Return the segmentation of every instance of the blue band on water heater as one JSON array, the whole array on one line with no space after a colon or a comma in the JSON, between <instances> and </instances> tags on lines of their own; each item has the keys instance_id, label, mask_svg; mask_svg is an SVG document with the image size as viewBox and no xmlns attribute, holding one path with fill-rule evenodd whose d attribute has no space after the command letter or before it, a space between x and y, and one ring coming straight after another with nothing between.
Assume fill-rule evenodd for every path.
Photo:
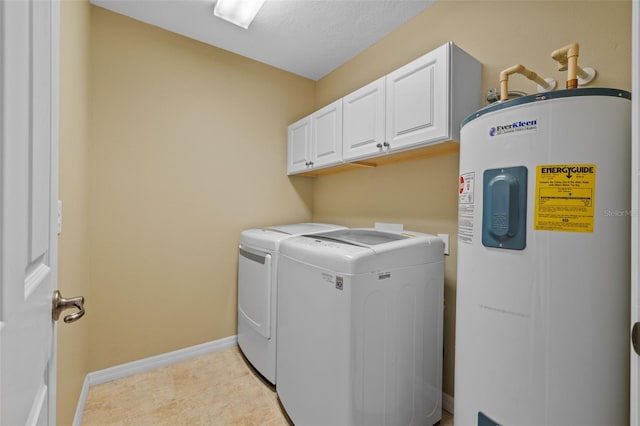
<instances>
[{"instance_id":1,"label":"blue band on water heater","mask_svg":"<svg viewBox=\"0 0 640 426\"><path fill-rule=\"evenodd\" d=\"M550 92L533 94L505 101L495 102L486 106L465 118L461 124L461 128L470 122L486 114L519 105L535 102L540 102L563 98L586 96L604 96L620 98L630 100L632 96L630 92L623 90L608 88L580 88L574 89L559 90Z\"/></svg>"},{"instance_id":2,"label":"blue band on water heater","mask_svg":"<svg viewBox=\"0 0 640 426\"><path fill-rule=\"evenodd\" d=\"M524 249L526 245L526 210L527 188L527 168L523 166L484 170L483 180L482 242L484 246L503 249L520 250Z\"/></svg>"}]
</instances>

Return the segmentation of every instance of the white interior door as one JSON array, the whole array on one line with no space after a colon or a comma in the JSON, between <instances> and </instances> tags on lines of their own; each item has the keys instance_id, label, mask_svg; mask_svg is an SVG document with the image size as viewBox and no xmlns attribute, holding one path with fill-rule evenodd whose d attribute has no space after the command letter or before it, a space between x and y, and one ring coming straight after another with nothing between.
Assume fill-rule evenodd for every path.
<instances>
[{"instance_id":1,"label":"white interior door","mask_svg":"<svg viewBox=\"0 0 640 426\"><path fill-rule=\"evenodd\" d=\"M57 177L59 4L54 0L1 0L0 5L0 195L0 302L0 425L55 425L55 326L52 320L52 296L57 284Z\"/></svg>"},{"instance_id":2,"label":"white interior door","mask_svg":"<svg viewBox=\"0 0 640 426\"><path fill-rule=\"evenodd\" d=\"M640 259L640 133L640 13L640 6L636 0L632 4L632 146L632 242L631 255L632 263L631 322L634 344L631 351L630 380L630 425L640 425L640 357L637 352L640 345L640 325L634 326L634 324L640 324L640 273L638 264Z\"/></svg>"}]
</instances>

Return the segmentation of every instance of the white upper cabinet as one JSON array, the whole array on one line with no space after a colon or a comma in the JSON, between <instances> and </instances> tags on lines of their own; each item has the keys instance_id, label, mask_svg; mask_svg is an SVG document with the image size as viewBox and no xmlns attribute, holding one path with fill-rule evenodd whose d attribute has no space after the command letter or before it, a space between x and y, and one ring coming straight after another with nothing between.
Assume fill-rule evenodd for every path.
<instances>
[{"instance_id":1,"label":"white upper cabinet","mask_svg":"<svg viewBox=\"0 0 640 426\"><path fill-rule=\"evenodd\" d=\"M342 98L308 116L288 126L288 174L301 173L342 163Z\"/></svg>"},{"instance_id":2,"label":"white upper cabinet","mask_svg":"<svg viewBox=\"0 0 640 426\"><path fill-rule=\"evenodd\" d=\"M311 160L310 146L311 132L311 121L309 116L308 116L292 124L288 128L288 174L292 174L298 172L306 170Z\"/></svg>"},{"instance_id":3,"label":"white upper cabinet","mask_svg":"<svg viewBox=\"0 0 640 426\"><path fill-rule=\"evenodd\" d=\"M311 168L318 168L338 164L342 162L342 129L343 121L342 98L317 111L311 115L312 142L312 161Z\"/></svg>"},{"instance_id":4,"label":"white upper cabinet","mask_svg":"<svg viewBox=\"0 0 640 426\"><path fill-rule=\"evenodd\" d=\"M386 106L387 120L386 139L390 146L391 151L408 147L430 141L440 141L448 135L449 107L449 100L448 58L448 46L444 46L417 59L386 76L387 92L387 99Z\"/></svg>"},{"instance_id":5,"label":"white upper cabinet","mask_svg":"<svg viewBox=\"0 0 640 426\"><path fill-rule=\"evenodd\" d=\"M383 153L386 147L385 143L385 76L347 95L343 99L343 160L348 161Z\"/></svg>"},{"instance_id":6,"label":"white upper cabinet","mask_svg":"<svg viewBox=\"0 0 640 426\"><path fill-rule=\"evenodd\" d=\"M475 59L452 43L448 43L386 75L386 140L389 144L389 152L451 140L459 141L459 128L463 119L481 107L481 64Z\"/></svg>"},{"instance_id":7,"label":"white upper cabinet","mask_svg":"<svg viewBox=\"0 0 640 426\"><path fill-rule=\"evenodd\" d=\"M454 44L449 42L400 68L289 126L289 174L302 173L317 175L358 167L370 167L450 152L457 149L461 123L469 115L480 109L482 96L482 64ZM313 171L318 169L328 169L318 172ZM326 168L340 164L340 167Z\"/></svg>"}]
</instances>

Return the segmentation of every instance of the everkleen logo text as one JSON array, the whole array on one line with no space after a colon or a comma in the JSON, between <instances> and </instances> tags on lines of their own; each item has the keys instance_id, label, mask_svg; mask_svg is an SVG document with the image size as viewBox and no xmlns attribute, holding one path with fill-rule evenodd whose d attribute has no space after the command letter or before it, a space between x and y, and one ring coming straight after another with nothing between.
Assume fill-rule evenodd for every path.
<instances>
[{"instance_id":1,"label":"everkleen logo text","mask_svg":"<svg viewBox=\"0 0 640 426\"><path fill-rule=\"evenodd\" d=\"M587 173L591 174L595 173L593 166L564 166L560 167L553 166L549 167L541 167L541 174L564 174L567 178L571 178L574 174L579 173Z\"/></svg>"},{"instance_id":2,"label":"everkleen logo text","mask_svg":"<svg viewBox=\"0 0 640 426\"><path fill-rule=\"evenodd\" d=\"M508 124L500 125L490 128L489 135L494 136L512 133L523 131L533 131L537 130L537 120L530 120L528 121L516 121L512 123Z\"/></svg>"}]
</instances>

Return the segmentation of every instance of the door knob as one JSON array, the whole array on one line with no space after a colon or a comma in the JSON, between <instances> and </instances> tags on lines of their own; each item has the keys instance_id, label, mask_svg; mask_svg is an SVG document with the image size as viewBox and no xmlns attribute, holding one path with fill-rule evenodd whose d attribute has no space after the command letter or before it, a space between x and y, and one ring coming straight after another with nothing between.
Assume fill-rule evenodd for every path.
<instances>
[{"instance_id":1,"label":"door knob","mask_svg":"<svg viewBox=\"0 0 640 426\"><path fill-rule=\"evenodd\" d=\"M67 299L67 298L62 297L60 292L56 290L53 296L52 317L54 321L58 320L62 312L68 309L77 309L77 312L64 317L64 323L71 323L76 321L85 315L84 302L84 297L82 296Z\"/></svg>"},{"instance_id":2,"label":"door knob","mask_svg":"<svg viewBox=\"0 0 640 426\"><path fill-rule=\"evenodd\" d=\"M633 347L636 354L640 355L640 323L636 322L633 326L631 334L632 342Z\"/></svg>"}]
</instances>

